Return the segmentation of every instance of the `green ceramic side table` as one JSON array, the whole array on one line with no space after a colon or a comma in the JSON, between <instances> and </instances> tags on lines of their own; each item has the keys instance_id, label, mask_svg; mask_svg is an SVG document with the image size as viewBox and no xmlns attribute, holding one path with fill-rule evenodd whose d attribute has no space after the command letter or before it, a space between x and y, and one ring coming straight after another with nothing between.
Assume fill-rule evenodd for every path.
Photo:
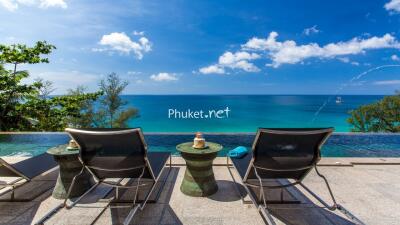
<instances>
[{"instance_id":1,"label":"green ceramic side table","mask_svg":"<svg viewBox=\"0 0 400 225\"><path fill-rule=\"evenodd\" d=\"M67 192L71 184L73 177L79 173L82 168L82 164L78 161L79 149L75 150L68 150L66 147L69 145L62 145L48 149L46 153L53 155L55 159L59 165L59 175L54 189L52 195L54 198L61 199L65 199L67 195ZM81 195L88 190L91 186L91 178L89 174L85 171L81 176L77 177L77 179L73 189L71 192L70 197L77 197Z\"/></svg>"},{"instance_id":2,"label":"green ceramic side table","mask_svg":"<svg viewBox=\"0 0 400 225\"><path fill-rule=\"evenodd\" d=\"M193 142L188 142L177 145L176 149L180 152L183 158L186 162L186 169L184 177L180 189L184 194L195 197L202 197L211 195L217 192L218 188L214 175L212 167L212 161L216 158L217 154L223 147L219 144L210 142L206 142L207 148L203 149L196 149L192 147Z\"/></svg>"}]
</instances>

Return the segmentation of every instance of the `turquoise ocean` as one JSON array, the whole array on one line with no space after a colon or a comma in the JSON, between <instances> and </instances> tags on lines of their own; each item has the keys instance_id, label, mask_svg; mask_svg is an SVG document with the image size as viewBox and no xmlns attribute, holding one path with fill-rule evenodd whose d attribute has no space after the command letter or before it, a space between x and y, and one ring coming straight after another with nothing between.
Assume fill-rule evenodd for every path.
<instances>
[{"instance_id":1,"label":"turquoise ocean","mask_svg":"<svg viewBox=\"0 0 400 225\"><path fill-rule=\"evenodd\" d=\"M336 103L336 96L296 95L287 96L279 95L240 95L235 96L229 95L210 95L148 96L127 95L122 98L131 106L137 107L140 112L140 117L129 121L129 127L142 127L145 133L145 138L150 147L149 151L169 151L176 154L175 146L180 143L193 140L193 134L165 133L167 134L151 133L152 132L229 132L229 134L206 134L206 140L223 144L224 148L220 153L220 157L225 155L227 151L239 145L251 147L257 127L335 127L336 132L348 132L351 128L346 121L349 116L348 112L361 105L376 102L385 96L341 96L342 102ZM385 134L381 133L363 134L335 133L328 140L322 150L322 156L333 157L400 157L400 134ZM0 134L0 156L11 156L20 155L29 156L41 154L51 147L67 143L70 139L66 133L19 133L17 134ZM190 108L193 117L196 110L206 112L210 110L225 110L228 106L229 110L228 116L222 111L220 118L177 118L168 114L171 110L178 112L187 112ZM250 132L245 134L236 132ZM320 109L319 113L315 113Z\"/></svg>"},{"instance_id":2,"label":"turquoise ocean","mask_svg":"<svg viewBox=\"0 0 400 225\"><path fill-rule=\"evenodd\" d=\"M121 97L128 103L127 106L132 106L139 109L140 117L129 120L129 127L140 127L146 132L193 132L197 131L208 132L255 132L258 127L334 127L336 132L345 132L350 131L351 127L346 121L349 116L349 111L355 109L361 105L372 103L378 101L384 97L379 95L344 95L340 96L342 102L336 102L338 96L324 95L125 95ZM202 111L207 115L211 110L211 116L207 118L193 118L194 112L198 112ZM225 111L220 113L220 118L216 118L215 113L219 110L225 110L229 109L228 113ZM188 113L189 109L192 113L192 119ZM175 111L175 115L170 113ZM179 116L176 112L180 112Z\"/></svg>"}]
</instances>

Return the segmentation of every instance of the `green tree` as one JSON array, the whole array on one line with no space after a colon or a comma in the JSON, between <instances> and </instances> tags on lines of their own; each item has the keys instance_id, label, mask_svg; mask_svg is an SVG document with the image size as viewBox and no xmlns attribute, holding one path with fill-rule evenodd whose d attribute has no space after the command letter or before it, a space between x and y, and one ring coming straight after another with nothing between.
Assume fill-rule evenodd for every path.
<instances>
[{"instance_id":1,"label":"green tree","mask_svg":"<svg viewBox=\"0 0 400 225\"><path fill-rule=\"evenodd\" d=\"M37 41L34 47L28 47L23 44L15 44L10 46L4 45L0 45L0 61L2 64L9 63L13 65L14 69L14 74L17 70L17 65L26 63L30 64L45 63L49 63L49 59L41 56L43 55L47 55L51 53L51 51L57 48L53 45L49 44L45 41Z\"/></svg>"},{"instance_id":2,"label":"green tree","mask_svg":"<svg viewBox=\"0 0 400 225\"><path fill-rule=\"evenodd\" d=\"M53 82L46 80L45 80L42 78L38 78L34 80L36 82L40 84L41 84L38 90L40 98L45 99L49 98L51 94L52 93L56 90L55 89L53 86Z\"/></svg>"},{"instance_id":3,"label":"green tree","mask_svg":"<svg viewBox=\"0 0 400 225\"><path fill-rule=\"evenodd\" d=\"M32 98L27 100L26 103L20 105L19 110L21 112L32 121L29 127L24 127L23 130L46 131L63 131L67 127L76 126L81 127L81 124L72 124L71 121L79 121L82 115L81 112L81 107L83 102L94 101L102 94L98 92L96 93L88 93L77 95L66 95L48 98L49 99L45 99L38 97Z\"/></svg>"},{"instance_id":4,"label":"green tree","mask_svg":"<svg viewBox=\"0 0 400 225\"><path fill-rule=\"evenodd\" d=\"M36 43L34 47L29 47L20 44L8 46L4 45L0 45L0 84L1 88L0 93L0 130L4 131L17 130L42 131L49 131L62 130L68 125L72 118L79 118L80 116L82 102L90 100L94 102L101 94L101 92L76 95L69 95L57 97L48 97L53 90L51 82L46 81L39 79L30 84L22 83L23 79L30 77L28 71L18 71L17 65L24 64L49 63L49 59L42 56L50 54L55 47L44 41ZM12 70L8 70L4 68L4 64L12 64Z\"/></svg>"},{"instance_id":5,"label":"green tree","mask_svg":"<svg viewBox=\"0 0 400 225\"><path fill-rule=\"evenodd\" d=\"M0 129L1 131L18 129L19 126L27 126L29 122L28 118L26 118L17 110L21 103L20 102L30 96L37 95L38 91L37 90L40 85L39 83L27 84L22 84L21 81L29 76L29 75L26 71L12 72L8 70L4 69L3 65L0 65L0 88L1 86L0 95Z\"/></svg>"},{"instance_id":6,"label":"green tree","mask_svg":"<svg viewBox=\"0 0 400 225\"><path fill-rule=\"evenodd\" d=\"M0 95L0 130L6 130L18 127L18 123L25 125L28 120L22 117L17 110L21 100L28 97L38 94L38 88L43 85L37 81L32 84L22 84L21 80L28 77L29 73L26 71L18 71L17 66L21 64L28 64L47 63L49 62L48 58L41 56L50 54L55 47L45 41L38 41L34 47L27 47L26 45L18 44L9 46L5 45L0 45L0 62L1 66L0 73L0 82L2 89ZM7 70L2 66L5 64L12 64L12 70Z\"/></svg>"},{"instance_id":7,"label":"green tree","mask_svg":"<svg viewBox=\"0 0 400 225\"><path fill-rule=\"evenodd\" d=\"M109 128L118 127L127 127L127 121L132 118L138 117L138 110L132 107L124 108L127 104L120 96L121 94L128 84L128 82L123 80L115 73L111 73L104 79L99 83L100 89L104 95L100 100L100 108L95 119L96 126L101 127L111 127Z\"/></svg>"},{"instance_id":8,"label":"green tree","mask_svg":"<svg viewBox=\"0 0 400 225\"><path fill-rule=\"evenodd\" d=\"M79 112L80 110L79 116L74 117L70 117L69 122L69 126L72 127L82 127L87 128L92 127L96 127L98 126L96 121L98 116L95 111L94 106L96 102L97 98L89 98L79 102ZM87 94L87 88L84 86L80 85L74 89L70 89L67 91L67 95L74 96L81 96ZM103 94L100 92L96 92L100 95Z\"/></svg>"},{"instance_id":9,"label":"green tree","mask_svg":"<svg viewBox=\"0 0 400 225\"><path fill-rule=\"evenodd\" d=\"M387 96L378 102L362 106L354 110L350 111L351 117L347 119L348 123L353 126L352 131L355 132L400 132L400 97L399 92L396 92L396 95L391 96Z\"/></svg>"}]
</instances>

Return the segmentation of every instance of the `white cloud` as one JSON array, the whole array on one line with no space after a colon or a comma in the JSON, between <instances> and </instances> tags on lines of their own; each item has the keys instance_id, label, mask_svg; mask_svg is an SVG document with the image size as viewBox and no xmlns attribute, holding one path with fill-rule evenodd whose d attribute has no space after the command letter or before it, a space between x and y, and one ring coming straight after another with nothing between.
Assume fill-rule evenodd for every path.
<instances>
[{"instance_id":1,"label":"white cloud","mask_svg":"<svg viewBox=\"0 0 400 225\"><path fill-rule=\"evenodd\" d=\"M144 31L138 31L134 30L132 33L134 35L139 36L143 36L144 35Z\"/></svg>"},{"instance_id":2,"label":"white cloud","mask_svg":"<svg viewBox=\"0 0 400 225\"><path fill-rule=\"evenodd\" d=\"M321 31L317 29L317 25L314 25L314 26L307 28L304 29L303 32L304 35L308 36L312 34L316 34L320 32Z\"/></svg>"},{"instance_id":3,"label":"white cloud","mask_svg":"<svg viewBox=\"0 0 400 225\"><path fill-rule=\"evenodd\" d=\"M272 31L266 39L254 37L245 44L241 46L243 50L252 51L258 51L265 52L268 57L272 62L270 65L276 68L283 64L294 64L299 63L308 58L332 58L340 56L353 55L359 54L371 49L393 48L400 49L400 44L396 39L396 38L389 34L379 37L374 36L366 39L362 39L357 37L345 42L330 43L320 47L317 43L312 43L301 45L297 45L296 41L290 40L280 42L276 40L278 33Z\"/></svg>"},{"instance_id":4,"label":"white cloud","mask_svg":"<svg viewBox=\"0 0 400 225\"><path fill-rule=\"evenodd\" d=\"M99 44L104 46L108 46L109 48L104 49L98 48L94 48L91 50L96 51L116 51L125 54L130 54L132 51L138 59L142 59L144 53L151 51L151 47L152 45L149 40L145 37L140 37L138 41L137 42L130 40L132 39L123 32L119 33L118 32L114 32L106 35L103 35L99 43Z\"/></svg>"},{"instance_id":5,"label":"white cloud","mask_svg":"<svg viewBox=\"0 0 400 225\"><path fill-rule=\"evenodd\" d=\"M221 65L225 67L229 67L233 69L237 68L240 69L244 70L248 72L257 72L260 70L253 64L247 61L252 60L260 58L260 55L259 55L255 53L249 53L244 51L240 51L240 52L233 53L229 52L225 52L224 54L219 57L219 65Z\"/></svg>"},{"instance_id":6,"label":"white cloud","mask_svg":"<svg viewBox=\"0 0 400 225\"><path fill-rule=\"evenodd\" d=\"M94 52L103 52L107 50L103 48L102 48L92 48L91 50Z\"/></svg>"},{"instance_id":7,"label":"white cloud","mask_svg":"<svg viewBox=\"0 0 400 225\"><path fill-rule=\"evenodd\" d=\"M400 58L395 54L391 56L391 59L394 61L400 61Z\"/></svg>"},{"instance_id":8,"label":"white cloud","mask_svg":"<svg viewBox=\"0 0 400 225\"><path fill-rule=\"evenodd\" d=\"M393 12L393 11L396 12L400 12L400 0L391 0L391 1L385 4L384 7L387 10Z\"/></svg>"},{"instance_id":9,"label":"white cloud","mask_svg":"<svg viewBox=\"0 0 400 225\"><path fill-rule=\"evenodd\" d=\"M337 59L342 62L345 63L351 63L349 64L357 66L361 65L359 63L355 61L351 61L348 57L338 57Z\"/></svg>"},{"instance_id":10,"label":"white cloud","mask_svg":"<svg viewBox=\"0 0 400 225\"><path fill-rule=\"evenodd\" d=\"M40 0L40 4L39 7L42 8L57 7L65 9L67 8L67 5L65 1L63 0Z\"/></svg>"},{"instance_id":11,"label":"white cloud","mask_svg":"<svg viewBox=\"0 0 400 225\"><path fill-rule=\"evenodd\" d=\"M245 70L243 71L250 72L259 72L260 70L259 68L249 61L254 60L260 58L260 55L255 53L249 53L245 51L241 51L234 53L228 51L219 57L218 63L216 64L205 67L199 69L199 73L200 72L204 74L209 74L213 73L218 74L224 74L225 72L225 68L238 69Z\"/></svg>"},{"instance_id":12,"label":"white cloud","mask_svg":"<svg viewBox=\"0 0 400 225\"><path fill-rule=\"evenodd\" d=\"M400 85L400 80L383 80L381 81L377 81L373 83L376 85Z\"/></svg>"},{"instance_id":13,"label":"white cloud","mask_svg":"<svg viewBox=\"0 0 400 225\"><path fill-rule=\"evenodd\" d=\"M37 7L46 9L51 7L67 9L67 3L63 0L0 0L0 5L2 6L9 11L13 12L14 11L18 9L20 5L27 6L37 6Z\"/></svg>"},{"instance_id":14,"label":"white cloud","mask_svg":"<svg viewBox=\"0 0 400 225\"><path fill-rule=\"evenodd\" d=\"M285 43L277 42L275 37L279 36L277 32L273 31L269 35L267 39L258 38L254 37L247 42L246 44L242 45L243 50L244 49L253 50L261 50L277 51L283 47L283 44L290 45L295 45L294 41L288 41Z\"/></svg>"},{"instance_id":15,"label":"white cloud","mask_svg":"<svg viewBox=\"0 0 400 225\"><path fill-rule=\"evenodd\" d=\"M224 74L225 72L224 68L221 67L217 64L213 65L212 65L205 67L199 69L199 72L205 74Z\"/></svg>"},{"instance_id":16,"label":"white cloud","mask_svg":"<svg viewBox=\"0 0 400 225\"><path fill-rule=\"evenodd\" d=\"M18 9L18 3L16 1L12 0L0 0L0 5L2 6L9 11L13 12L14 11Z\"/></svg>"},{"instance_id":17,"label":"white cloud","mask_svg":"<svg viewBox=\"0 0 400 225\"><path fill-rule=\"evenodd\" d=\"M162 72L160 73L151 75L150 78L151 79L158 82L167 81L177 81L178 79L177 75L174 73L170 73Z\"/></svg>"},{"instance_id":18,"label":"white cloud","mask_svg":"<svg viewBox=\"0 0 400 225\"><path fill-rule=\"evenodd\" d=\"M351 60L347 57L338 57L338 60L345 63L349 63L350 61Z\"/></svg>"}]
</instances>

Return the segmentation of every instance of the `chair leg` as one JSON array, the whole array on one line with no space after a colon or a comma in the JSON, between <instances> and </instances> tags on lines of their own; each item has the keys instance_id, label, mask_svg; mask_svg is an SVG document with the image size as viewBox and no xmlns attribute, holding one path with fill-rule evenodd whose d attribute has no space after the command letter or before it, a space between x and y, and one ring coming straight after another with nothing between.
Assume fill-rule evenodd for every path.
<instances>
[{"instance_id":1,"label":"chair leg","mask_svg":"<svg viewBox=\"0 0 400 225\"><path fill-rule=\"evenodd\" d=\"M328 182L327 178L319 172L316 165L315 164L314 168L318 176L322 178L324 181L328 190L333 203L334 204L330 205L323 200L306 186L302 183L298 183L310 194L317 200L325 207L330 210L333 211L337 209L349 219L356 224L362 225L365 224L342 206L336 202L335 198Z\"/></svg>"},{"instance_id":2,"label":"chair leg","mask_svg":"<svg viewBox=\"0 0 400 225\"><path fill-rule=\"evenodd\" d=\"M267 203L266 196L265 196L263 183L261 178L258 174L257 169L253 166L254 171L256 176L259 181L260 187L260 198L262 198L263 204L263 206L259 205L258 208L261 213L266 221L265 221L267 224L276 225L276 224L272 216L269 212L267 207Z\"/></svg>"},{"instance_id":3,"label":"chair leg","mask_svg":"<svg viewBox=\"0 0 400 225\"><path fill-rule=\"evenodd\" d=\"M333 206L332 204L331 209L333 209L333 210L337 208L337 204L335 198L328 182L327 178L319 172L316 165L315 164L314 168L318 176L322 178L324 181L326 185L330 195L333 202Z\"/></svg>"},{"instance_id":4,"label":"chair leg","mask_svg":"<svg viewBox=\"0 0 400 225\"><path fill-rule=\"evenodd\" d=\"M139 209L142 210L143 210L149 198L153 192L155 187L156 187L157 181L156 179L150 190L146 195L145 199L144 200L141 204L136 204L137 197L140 185L140 180L143 175L144 171L144 168L143 171L139 178L138 179L137 187L135 193L134 201L133 202L132 207L128 215L125 219L123 223L124 225L128 225L133 218L136 213ZM169 164L169 172L168 170L167 179L172 169L172 160L170 155ZM156 198L158 198L160 191L159 192ZM165 185L166 181L164 181L163 185Z\"/></svg>"},{"instance_id":5,"label":"chair leg","mask_svg":"<svg viewBox=\"0 0 400 225\"><path fill-rule=\"evenodd\" d=\"M81 173L79 173L73 177L71 184L67 192L67 194L64 200L64 206L67 206L67 200L68 200L71 193L73 189L74 183L75 185L76 178L82 174L85 168L83 165L82 168L80 172Z\"/></svg>"},{"instance_id":6,"label":"chair leg","mask_svg":"<svg viewBox=\"0 0 400 225\"><path fill-rule=\"evenodd\" d=\"M76 199L71 205L68 205L67 202L70 196L74 186L76 182L76 178L83 174L85 168L83 165L81 172L76 175L73 178L71 184L69 188L65 199L64 200L63 205L68 209L70 209L76 204L85 196L88 194L98 186L101 182L102 181L96 181L96 183L83 194Z\"/></svg>"},{"instance_id":7,"label":"chair leg","mask_svg":"<svg viewBox=\"0 0 400 225\"><path fill-rule=\"evenodd\" d=\"M0 202L11 202L9 201L14 202L15 200L15 190L19 185L16 183L18 182L24 179L24 178L21 177L8 184L2 185L3 188L11 187L11 190L7 191L3 192L5 193L0 194L0 196L2 196L10 192L11 192L11 194L10 199L4 199L0 200Z\"/></svg>"},{"instance_id":8,"label":"chair leg","mask_svg":"<svg viewBox=\"0 0 400 225\"><path fill-rule=\"evenodd\" d=\"M162 183L159 190L156 195L155 198L155 202L157 201L163 189L172 170L172 158L170 155L169 162L169 168L167 173L166 178ZM155 180L154 188L157 182Z\"/></svg>"},{"instance_id":9,"label":"chair leg","mask_svg":"<svg viewBox=\"0 0 400 225\"><path fill-rule=\"evenodd\" d=\"M41 218L36 222L35 221L34 225L43 225L45 221L49 219L53 215L65 206L62 204L60 204L58 205L48 212Z\"/></svg>"},{"instance_id":10,"label":"chair leg","mask_svg":"<svg viewBox=\"0 0 400 225\"><path fill-rule=\"evenodd\" d=\"M68 206L65 202L64 205L67 209L70 209L74 207L81 199L94 190L101 182L96 182L93 186L88 189L85 193L80 196L73 202L69 205Z\"/></svg>"},{"instance_id":11,"label":"chair leg","mask_svg":"<svg viewBox=\"0 0 400 225\"><path fill-rule=\"evenodd\" d=\"M267 204L265 196L263 183L261 178L258 173L256 168L253 165L253 168L255 172L255 174L258 180L259 180L260 188L260 199L261 197L265 208L267 208Z\"/></svg>"},{"instance_id":12,"label":"chair leg","mask_svg":"<svg viewBox=\"0 0 400 225\"><path fill-rule=\"evenodd\" d=\"M356 217L346 209L342 206L339 204L337 204L337 209L342 213L348 218L353 221L357 224L362 225L364 225L364 223Z\"/></svg>"},{"instance_id":13,"label":"chair leg","mask_svg":"<svg viewBox=\"0 0 400 225\"><path fill-rule=\"evenodd\" d=\"M137 197L140 186L140 181L142 177L143 176L145 171L145 167L144 166L140 175L137 180L136 191L135 189L134 199L132 203L131 209L128 214L126 218L125 218L123 223L124 225L128 225L133 218L139 208L141 208L140 205L141 204L136 204ZM144 203L145 205L145 202Z\"/></svg>"},{"instance_id":14,"label":"chair leg","mask_svg":"<svg viewBox=\"0 0 400 225\"><path fill-rule=\"evenodd\" d=\"M137 211L140 207L140 205L137 205L131 209L128 215L125 219L123 223L123 225L128 225L133 218Z\"/></svg>"},{"instance_id":15,"label":"chair leg","mask_svg":"<svg viewBox=\"0 0 400 225\"><path fill-rule=\"evenodd\" d=\"M11 187L12 191L11 189L11 195L10 200L13 201L14 201L15 197L15 187L13 184Z\"/></svg>"},{"instance_id":16,"label":"chair leg","mask_svg":"<svg viewBox=\"0 0 400 225\"><path fill-rule=\"evenodd\" d=\"M76 178L82 174L85 168L86 167L82 167L82 170L76 175L75 175L67 192L66 199L65 197L64 202L58 205L48 212L40 219L35 223L35 225L39 225L44 224L44 222L61 209L65 207L65 208L69 209L73 207L78 201L82 199L83 195L84 196L94 189L100 183L97 183L94 185L82 195L74 202L70 205L67 205L67 200L68 200L76 180Z\"/></svg>"},{"instance_id":17,"label":"chair leg","mask_svg":"<svg viewBox=\"0 0 400 225\"><path fill-rule=\"evenodd\" d=\"M263 218L266 224L273 225L277 225L272 216L269 212L267 208L260 205L259 205L258 209L261 214L262 214L262 218Z\"/></svg>"},{"instance_id":18,"label":"chair leg","mask_svg":"<svg viewBox=\"0 0 400 225\"><path fill-rule=\"evenodd\" d=\"M247 185L243 185L243 186L248 194L249 198L250 196L251 201L257 208L257 209L262 216L263 219L266 224L275 225L277 225L276 224L272 216L269 212L266 206L267 204L266 200L264 203L264 206L259 204L257 200L251 193ZM244 203L244 198L241 194L237 186L238 184L235 179L229 166L229 159L227 156L227 168L235 185L235 188L240 197L241 197L242 203Z\"/></svg>"},{"instance_id":19,"label":"chair leg","mask_svg":"<svg viewBox=\"0 0 400 225\"><path fill-rule=\"evenodd\" d=\"M238 187L238 185L239 185L234 176L229 165L229 159L227 155L227 168L230 175L235 185L234 186L235 189L237 193L240 197L243 204L245 204L244 195L243 197ZM246 190L248 190L246 186L247 185L242 185L244 186Z\"/></svg>"},{"instance_id":20,"label":"chair leg","mask_svg":"<svg viewBox=\"0 0 400 225\"><path fill-rule=\"evenodd\" d=\"M138 197L138 192L140 187L139 184L140 186L140 181L144 173L145 169L144 167L142 171L142 172L138 179L137 180L137 186L135 192L134 201L133 199L132 207L136 205L137 195Z\"/></svg>"},{"instance_id":21,"label":"chair leg","mask_svg":"<svg viewBox=\"0 0 400 225\"><path fill-rule=\"evenodd\" d=\"M155 198L156 200L157 201L163 189L172 170L172 158L170 155L169 164L169 168L166 179L163 182L158 192L157 193ZM155 188L158 181L159 180L155 180L155 182L152 187L151 189L146 196L143 206L141 208L143 209L145 205L148 201L148 199L151 195Z\"/></svg>"},{"instance_id":22,"label":"chair leg","mask_svg":"<svg viewBox=\"0 0 400 225\"><path fill-rule=\"evenodd\" d=\"M323 204L323 206L332 211L337 209L337 204L334 196L327 179L325 176L320 173L315 164L314 168L318 176L323 179L326 186L328 190L333 203L334 204L330 205L321 199L318 195L313 192L306 186L301 182L299 184L310 194L322 204Z\"/></svg>"}]
</instances>

